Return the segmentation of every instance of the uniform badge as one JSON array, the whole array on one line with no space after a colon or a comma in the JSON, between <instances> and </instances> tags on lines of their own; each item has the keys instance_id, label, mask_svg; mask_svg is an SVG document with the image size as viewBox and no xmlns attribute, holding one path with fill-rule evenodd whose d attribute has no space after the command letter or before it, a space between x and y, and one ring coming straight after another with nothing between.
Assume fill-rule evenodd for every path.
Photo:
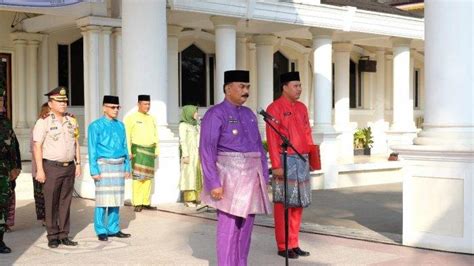
<instances>
[{"instance_id":1,"label":"uniform badge","mask_svg":"<svg viewBox=\"0 0 474 266\"><path fill-rule=\"evenodd\" d=\"M237 135L238 134L238 130L237 129L233 129L232 132L233 135Z\"/></svg>"},{"instance_id":2,"label":"uniform badge","mask_svg":"<svg viewBox=\"0 0 474 266\"><path fill-rule=\"evenodd\" d=\"M59 93L61 96L65 96L66 94L66 90L63 88L62 88Z\"/></svg>"}]
</instances>

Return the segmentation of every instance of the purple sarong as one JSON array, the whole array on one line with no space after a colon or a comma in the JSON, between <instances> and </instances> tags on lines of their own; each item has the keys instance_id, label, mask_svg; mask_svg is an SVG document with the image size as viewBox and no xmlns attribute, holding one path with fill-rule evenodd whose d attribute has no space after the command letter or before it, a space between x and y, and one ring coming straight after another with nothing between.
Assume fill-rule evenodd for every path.
<instances>
[{"instance_id":1,"label":"purple sarong","mask_svg":"<svg viewBox=\"0 0 474 266\"><path fill-rule=\"evenodd\" d=\"M209 191L203 190L201 197L203 203L215 208L221 211L238 217L247 218L249 214L271 214L271 207L267 193L267 187L262 170L261 156L260 152L249 152L245 153L233 152L219 152L217 158L217 170L223 190L223 199L217 201L212 198Z\"/></svg>"}]
</instances>

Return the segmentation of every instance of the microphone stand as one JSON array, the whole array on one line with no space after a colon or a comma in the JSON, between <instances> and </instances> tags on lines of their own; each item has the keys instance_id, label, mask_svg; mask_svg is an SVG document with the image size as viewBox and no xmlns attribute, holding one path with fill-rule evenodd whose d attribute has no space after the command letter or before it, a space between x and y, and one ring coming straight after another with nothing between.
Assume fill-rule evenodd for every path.
<instances>
[{"instance_id":1,"label":"microphone stand","mask_svg":"<svg viewBox=\"0 0 474 266\"><path fill-rule=\"evenodd\" d=\"M287 170L287 159L288 147L292 149L299 157L301 159L306 163L306 159L296 150L287 137L284 136L280 131L276 129L268 118L262 115L264 120L280 138L282 142L281 146L283 150L283 168L284 190L284 205L285 239L285 265L287 266L289 265L288 258L288 240L289 236L288 221L288 213L287 192L288 187Z\"/></svg>"}]
</instances>

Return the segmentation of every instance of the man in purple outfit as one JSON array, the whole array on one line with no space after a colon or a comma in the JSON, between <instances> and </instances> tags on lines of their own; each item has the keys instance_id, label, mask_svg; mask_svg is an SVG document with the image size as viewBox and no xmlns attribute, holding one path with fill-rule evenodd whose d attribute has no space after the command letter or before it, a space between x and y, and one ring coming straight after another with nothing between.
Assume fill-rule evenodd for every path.
<instances>
[{"instance_id":1,"label":"man in purple outfit","mask_svg":"<svg viewBox=\"0 0 474 266\"><path fill-rule=\"evenodd\" d=\"M266 185L268 181L268 168L266 155L262 145L255 114L248 108L243 106L249 95L249 71L236 70L224 72L224 89L225 97L224 101L214 106L208 110L203 118L201 126L200 153L204 178L204 189L202 193L202 202L217 209L217 215L218 219L216 243L218 265L247 265L251 236L255 215L260 213L271 214L271 206L268 199Z\"/></svg>"}]
</instances>

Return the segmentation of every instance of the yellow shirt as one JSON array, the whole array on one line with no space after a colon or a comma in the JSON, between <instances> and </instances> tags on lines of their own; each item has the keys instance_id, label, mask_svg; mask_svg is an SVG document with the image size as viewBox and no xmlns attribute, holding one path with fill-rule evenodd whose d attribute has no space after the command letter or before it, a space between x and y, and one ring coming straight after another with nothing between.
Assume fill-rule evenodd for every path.
<instances>
[{"instance_id":1,"label":"yellow shirt","mask_svg":"<svg viewBox=\"0 0 474 266\"><path fill-rule=\"evenodd\" d=\"M135 112L124 119L126 131L128 150L131 154L131 144L134 144L142 146L149 146L156 145L155 152L156 157L159 155L158 134L157 128L154 117L150 115L139 112Z\"/></svg>"}]
</instances>

